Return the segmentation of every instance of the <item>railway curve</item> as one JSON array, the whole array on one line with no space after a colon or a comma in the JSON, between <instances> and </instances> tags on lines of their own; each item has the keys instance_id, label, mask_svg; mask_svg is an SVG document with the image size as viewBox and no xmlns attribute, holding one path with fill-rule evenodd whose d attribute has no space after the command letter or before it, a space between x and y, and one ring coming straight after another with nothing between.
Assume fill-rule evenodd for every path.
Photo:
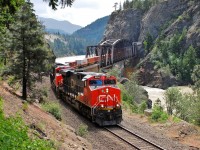
<instances>
[{"instance_id":1,"label":"railway curve","mask_svg":"<svg viewBox=\"0 0 200 150\"><path fill-rule=\"evenodd\" d=\"M158 145L144 138L133 132L121 125L118 125L114 127L104 127L105 129L121 140L125 142L135 149L140 150L165 150L165 149Z\"/></svg>"}]
</instances>

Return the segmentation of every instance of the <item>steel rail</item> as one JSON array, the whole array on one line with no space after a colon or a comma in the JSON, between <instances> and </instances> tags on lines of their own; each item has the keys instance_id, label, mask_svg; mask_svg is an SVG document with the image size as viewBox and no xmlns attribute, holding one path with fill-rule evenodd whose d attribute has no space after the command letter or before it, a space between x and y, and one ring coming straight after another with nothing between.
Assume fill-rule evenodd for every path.
<instances>
[{"instance_id":1,"label":"steel rail","mask_svg":"<svg viewBox=\"0 0 200 150\"><path fill-rule=\"evenodd\" d=\"M133 132L121 125L116 125L119 127L128 132L142 140L148 143L161 150L166 150L164 148L152 142L147 139L146 139L139 135Z\"/></svg>"},{"instance_id":2,"label":"steel rail","mask_svg":"<svg viewBox=\"0 0 200 150\"><path fill-rule=\"evenodd\" d=\"M139 148L130 142L118 135L112 131L108 128L104 127L105 129L117 137L123 141L127 143L133 147L138 150L141 150Z\"/></svg>"},{"instance_id":3,"label":"steel rail","mask_svg":"<svg viewBox=\"0 0 200 150\"><path fill-rule=\"evenodd\" d=\"M122 129L135 137L137 137L137 139L144 141L146 143L147 143L152 146L156 148L157 149L161 150L165 150L165 149L158 145L148 140L133 132L123 126L119 125L116 126L119 127L121 129ZM105 129L116 136L123 141L127 143L136 149L141 150L141 149L146 149L144 148L145 147L141 148L141 146L137 146L137 145L130 142L126 140L126 139L115 133L110 129L105 127Z\"/></svg>"}]
</instances>

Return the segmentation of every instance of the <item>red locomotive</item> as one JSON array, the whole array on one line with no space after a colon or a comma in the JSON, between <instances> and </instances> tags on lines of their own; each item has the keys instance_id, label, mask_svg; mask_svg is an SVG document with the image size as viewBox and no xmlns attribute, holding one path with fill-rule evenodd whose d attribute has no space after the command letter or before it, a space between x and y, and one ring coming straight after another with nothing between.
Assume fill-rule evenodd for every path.
<instances>
[{"instance_id":1,"label":"red locomotive","mask_svg":"<svg viewBox=\"0 0 200 150\"><path fill-rule=\"evenodd\" d=\"M52 74L50 75L52 84L56 92L57 96L66 101L84 115L91 119L94 122L101 126L111 125L115 125L120 123L122 119L121 99L120 94L120 89L116 85L116 78L113 76L109 76L105 74L101 73L89 72L76 72L75 70L68 68L64 66L59 66L54 69Z\"/></svg>"}]
</instances>

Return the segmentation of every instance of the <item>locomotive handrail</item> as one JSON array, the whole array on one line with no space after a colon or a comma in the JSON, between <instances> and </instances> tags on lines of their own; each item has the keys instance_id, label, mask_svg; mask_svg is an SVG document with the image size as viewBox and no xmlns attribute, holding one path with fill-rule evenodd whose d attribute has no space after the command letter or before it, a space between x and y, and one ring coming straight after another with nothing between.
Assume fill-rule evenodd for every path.
<instances>
[{"instance_id":1,"label":"locomotive handrail","mask_svg":"<svg viewBox=\"0 0 200 150\"><path fill-rule=\"evenodd\" d=\"M99 95L97 98L97 101L92 109L91 113L92 111L93 114L90 114L93 115L94 113L95 112L94 111L99 103L100 103L98 99L99 99Z\"/></svg>"}]
</instances>

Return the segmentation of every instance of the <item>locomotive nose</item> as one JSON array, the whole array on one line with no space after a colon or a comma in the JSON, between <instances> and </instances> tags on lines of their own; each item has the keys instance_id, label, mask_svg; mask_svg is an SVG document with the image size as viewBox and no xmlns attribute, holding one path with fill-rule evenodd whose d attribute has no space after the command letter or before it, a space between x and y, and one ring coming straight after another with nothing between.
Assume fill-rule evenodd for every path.
<instances>
[{"instance_id":1,"label":"locomotive nose","mask_svg":"<svg viewBox=\"0 0 200 150\"><path fill-rule=\"evenodd\" d=\"M106 93L110 92L109 91L108 87L107 89L106 87Z\"/></svg>"},{"instance_id":2,"label":"locomotive nose","mask_svg":"<svg viewBox=\"0 0 200 150\"><path fill-rule=\"evenodd\" d=\"M107 95L111 93L111 92L113 90L108 87L101 89L101 94L106 94Z\"/></svg>"},{"instance_id":3,"label":"locomotive nose","mask_svg":"<svg viewBox=\"0 0 200 150\"><path fill-rule=\"evenodd\" d=\"M120 104L118 100L119 100L118 94L116 93L116 89L115 91L112 87L105 87L100 90L99 91L99 97L98 95L99 102L99 108L104 109L109 109L120 108Z\"/></svg>"}]
</instances>

